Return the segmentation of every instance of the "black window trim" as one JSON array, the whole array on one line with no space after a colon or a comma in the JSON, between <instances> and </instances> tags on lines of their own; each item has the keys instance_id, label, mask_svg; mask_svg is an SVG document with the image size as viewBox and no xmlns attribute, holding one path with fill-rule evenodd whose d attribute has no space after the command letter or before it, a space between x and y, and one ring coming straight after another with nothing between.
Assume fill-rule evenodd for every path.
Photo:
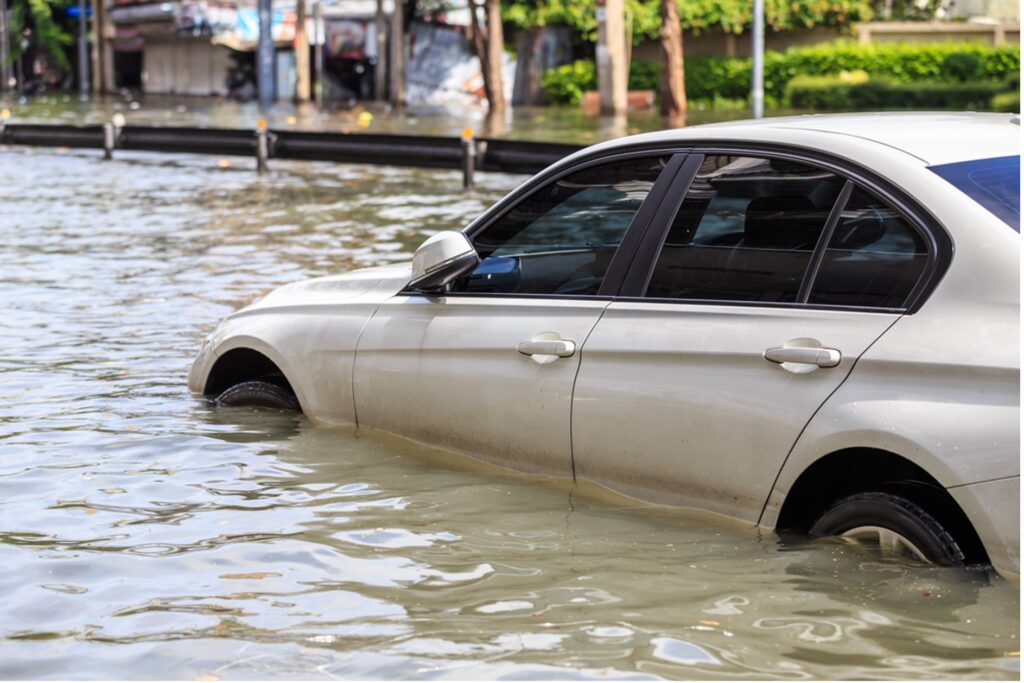
<instances>
[{"instance_id":1,"label":"black window trim","mask_svg":"<svg viewBox=\"0 0 1024 683\"><path fill-rule=\"evenodd\" d=\"M429 297L475 297L639 302L819 310L913 314L917 312L945 274L953 258L954 244L948 232L935 216L907 193L878 174L846 159L818 150L811 150L779 144L724 141L706 139L674 143L658 143L634 146L627 149L603 150L582 156L570 164L557 164L527 180L496 205L471 222L463 231L471 241L480 232L499 219L542 185L552 182L577 171L615 161L647 156L669 156L683 163L690 157L723 154L769 157L809 164L837 174L876 195L896 209L923 238L928 249L929 258L920 278L908 296L904 307L892 308L785 302L765 302L693 299L675 299L637 296L624 286L635 270L642 272L645 262L652 273L658 251L651 260L636 258L644 245L638 244L628 258L629 267L619 280L618 286L606 276L597 295L561 294L473 292L447 292ZM651 220L643 225L634 218L613 260L625 257L633 241L647 241L656 235L661 212L656 211L676 186L688 190L700 164L693 166L688 178L677 172L672 184L652 189L637 213L651 213ZM422 292L404 289L398 294L424 296ZM668 164L656 182L656 187L667 176ZM685 193L676 196L680 205ZM669 225L660 225L666 233Z\"/></svg>"},{"instance_id":2,"label":"black window trim","mask_svg":"<svg viewBox=\"0 0 1024 683\"><path fill-rule=\"evenodd\" d=\"M655 242L657 248L652 249L650 243L642 246L643 254L654 254L646 260L635 259L616 300L635 302L679 303L696 305L751 306L779 308L913 314L921 307L947 270L952 259L953 245L948 233L933 215L888 181L848 161L823 153L808 153L784 146L721 142L702 142L692 144L692 156L723 154L773 158L807 164L834 173L846 182L832 209L804 276L799 293L809 296L827 250L823 241L826 233L831 236L852 191L851 183L867 190L892 206L924 240L928 251L928 260L920 277L901 307L875 307L828 304L812 304L807 301L785 302L765 302L736 300L663 298L644 296L675 212L671 213L667 221L646 231L645 242ZM680 205L698 170L698 165L690 178L676 180L678 184L670 193L680 193L672 200Z\"/></svg>"}]
</instances>

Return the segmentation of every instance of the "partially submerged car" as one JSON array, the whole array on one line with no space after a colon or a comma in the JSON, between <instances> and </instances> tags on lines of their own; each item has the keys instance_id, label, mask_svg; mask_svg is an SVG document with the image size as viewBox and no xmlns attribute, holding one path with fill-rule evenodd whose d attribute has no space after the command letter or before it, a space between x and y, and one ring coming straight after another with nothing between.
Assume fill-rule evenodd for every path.
<instances>
[{"instance_id":1,"label":"partially submerged car","mask_svg":"<svg viewBox=\"0 0 1024 683\"><path fill-rule=\"evenodd\" d=\"M317 423L365 425L523 471L589 480L642 500L710 511L773 530L845 537L943 565L991 563L1005 575L1019 572L1019 120L996 114L884 114L797 117L712 125L633 136L589 147L555 164L506 196L461 232L442 232L425 241L410 264L376 268L288 285L224 320L205 341L188 377L191 391L224 404L298 408Z\"/></svg>"}]
</instances>

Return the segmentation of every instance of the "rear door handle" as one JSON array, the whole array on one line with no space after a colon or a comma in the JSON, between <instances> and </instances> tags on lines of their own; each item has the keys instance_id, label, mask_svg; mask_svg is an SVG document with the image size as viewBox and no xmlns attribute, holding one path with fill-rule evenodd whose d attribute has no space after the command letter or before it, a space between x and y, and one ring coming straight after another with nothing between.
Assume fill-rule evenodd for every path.
<instances>
[{"instance_id":1,"label":"rear door handle","mask_svg":"<svg viewBox=\"0 0 1024 683\"><path fill-rule=\"evenodd\" d=\"M842 361L842 354L838 349L823 347L817 340L803 338L791 340L784 345L769 348L764 351L763 357L770 362L781 364L785 370L799 374L811 372L818 368L828 368L835 367Z\"/></svg>"},{"instance_id":2,"label":"rear door handle","mask_svg":"<svg viewBox=\"0 0 1024 683\"><path fill-rule=\"evenodd\" d=\"M576 345L574 341L563 339L556 333L550 332L543 332L528 340L518 343L516 348L519 353L530 356L537 362L543 364L551 362L560 358L570 357L575 353Z\"/></svg>"}]
</instances>

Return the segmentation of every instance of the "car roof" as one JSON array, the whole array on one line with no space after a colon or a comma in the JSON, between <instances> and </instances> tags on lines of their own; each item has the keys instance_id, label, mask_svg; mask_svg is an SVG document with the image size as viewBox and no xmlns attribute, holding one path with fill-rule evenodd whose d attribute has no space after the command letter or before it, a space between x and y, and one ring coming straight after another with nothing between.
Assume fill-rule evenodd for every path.
<instances>
[{"instance_id":1,"label":"car roof","mask_svg":"<svg viewBox=\"0 0 1024 683\"><path fill-rule=\"evenodd\" d=\"M598 145L610 149L622 145L681 142L736 140L793 144L805 137L809 146L815 146L831 135L855 138L903 152L931 165L1020 154L1019 119L1017 115L993 113L887 112L889 113L817 114L716 123L631 136Z\"/></svg>"}]
</instances>

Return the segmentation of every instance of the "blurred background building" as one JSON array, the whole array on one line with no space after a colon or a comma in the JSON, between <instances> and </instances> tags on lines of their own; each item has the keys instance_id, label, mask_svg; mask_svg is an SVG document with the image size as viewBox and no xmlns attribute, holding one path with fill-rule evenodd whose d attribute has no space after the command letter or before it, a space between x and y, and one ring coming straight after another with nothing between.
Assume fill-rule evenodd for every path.
<instances>
[{"instance_id":1,"label":"blurred background building","mask_svg":"<svg viewBox=\"0 0 1024 683\"><path fill-rule=\"evenodd\" d=\"M126 90L140 93L245 98L256 96L256 50L259 32L256 0L87 0L91 90L102 93ZM303 92L320 92L323 100L347 103L387 97L389 61L387 47L394 27L395 0L304 0L301 8L292 0L273 0L272 33L275 51L274 90L279 100L305 99ZM1020 44L1020 10L1016 0L862 0L873 8L869 21L829 23L769 30L765 38L768 51L834 42L840 38L865 44L970 42L994 45ZM468 0L399 0L404 57L404 101L411 103L461 105L479 103L484 96L484 83L473 40ZM6 47L0 39L0 56L9 55L0 83L30 94L42 89L71 89L76 86L77 54L73 43L79 14L73 0L0 0L0 31L10 38ZM543 77L550 69L594 56L594 40L576 27L553 24L526 26L506 18L508 38L501 66L506 99L517 106L544 103ZM744 57L751 53L748 29L728 30L712 25L683 31L684 56ZM661 47L656 37L634 40L629 59L657 62ZM70 39L47 44L45 38L53 33L31 9L49 2L55 31L63 31ZM525 4L520 0L501 5Z\"/></svg>"}]
</instances>

